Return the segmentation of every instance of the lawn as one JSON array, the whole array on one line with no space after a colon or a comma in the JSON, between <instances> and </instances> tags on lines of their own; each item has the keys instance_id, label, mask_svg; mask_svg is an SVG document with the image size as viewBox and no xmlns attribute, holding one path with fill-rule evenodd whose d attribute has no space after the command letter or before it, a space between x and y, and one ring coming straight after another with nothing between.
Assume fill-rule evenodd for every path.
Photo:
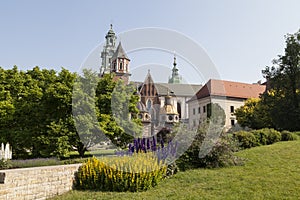
<instances>
[{"instance_id":1,"label":"lawn","mask_svg":"<svg viewBox=\"0 0 300 200\"><path fill-rule=\"evenodd\" d=\"M258 147L238 152L237 155L246 159L245 165L218 169L200 169L181 172L168 179L165 179L160 185L145 192L131 193L82 191L72 191L66 194L53 199L73 200L76 199L92 200L97 199L101 200L110 199L149 199L154 200L158 199L162 200L167 199L255 199L299 199L300 195L300 140L288 142L281 142L271 145Z\"/></svg>"}]
</instances>

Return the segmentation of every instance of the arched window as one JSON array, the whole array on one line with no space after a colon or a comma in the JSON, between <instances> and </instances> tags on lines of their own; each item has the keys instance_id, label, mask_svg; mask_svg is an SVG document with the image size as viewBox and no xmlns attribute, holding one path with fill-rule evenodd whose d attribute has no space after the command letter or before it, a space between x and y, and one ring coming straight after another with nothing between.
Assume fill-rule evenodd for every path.
<instances>
[{"instance_id":1,"label":"arched window","mask_svg":"<svg viewBox=\"0 0 300 200\"><path fill-rule=\"evenodd\" d=\"M146 104L148 112L149 110L150 112L150 110L152 106L152 101L149 99L148 99Z\"/></svg>"},{"instance_id":2,"label":"arched window","mask_svg":"<svg viewBox=\"0 0 300 200\"><path fill-rule=\"evenodd\" d=\"M177 111L179 115L180 120L181 118L181 106L180 102L177 102Z\"/></svg>"},{"instance_id":3,"label":"arched window","mask_svg":"<svg viewBox=\"0 0 300 200\"><path fill-rule=\"evenodd\" d=\"M120 65L119 69L122 70L123 70L123 64L124 63L120 62Z\"/></svg>"}]
</instances>

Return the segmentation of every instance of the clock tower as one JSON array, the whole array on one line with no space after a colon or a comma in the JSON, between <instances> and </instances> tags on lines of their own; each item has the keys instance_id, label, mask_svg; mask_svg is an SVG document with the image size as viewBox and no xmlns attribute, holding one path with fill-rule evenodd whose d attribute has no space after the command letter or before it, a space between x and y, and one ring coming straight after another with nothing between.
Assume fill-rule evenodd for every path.
<instances>
[{"instance_id":1,"label":"clock tower","mask_svg":"<svg viewBox=\"0 0 300 200\"><path fill-rule=\"evenodd\" d=\"M101 57L102 61L100 69L100 76L101 76L106 73L110 73L111 65L111 59L115 51L115 47L116 41L117 38L115 33L112 28L112 24L110 25L110 29L108 32L105 37L106 41L104 47L103 46L103 50L101 53Z\"/></svg>"}]
</instances>

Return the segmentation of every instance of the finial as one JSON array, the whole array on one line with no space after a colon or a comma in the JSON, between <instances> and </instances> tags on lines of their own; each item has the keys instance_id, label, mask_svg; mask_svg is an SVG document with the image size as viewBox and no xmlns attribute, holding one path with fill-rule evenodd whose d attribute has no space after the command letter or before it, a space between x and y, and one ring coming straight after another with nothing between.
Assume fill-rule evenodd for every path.
<instances>
[{"instance_id":1,"label":"finial","mask_svg":"<svg viewBox=\"0 0 300 200\"><path fill-rule=\"evenodd\" d=\"M174 50L174 60L173 65L175 68L177 64L176 61L176 55Z\"/></svg>"},{"instance_id":2,"label":"finial","mask_svg":"<svg viewBox=\"0 0 300 200\"><path fill-rule=\"evenodd\" d=\"M112 29L113 25L114 24L110 24L110 29Z\"/></svg>"},{"instance_id":3,"label":"finial","mask_svg":"<svg viewBox=\"0 0 300 200\"><path fill-rule=\"evenodd\" d=\"M150 74L150 69L148 69L148 74Z\"/></svg>"}]
</instances>

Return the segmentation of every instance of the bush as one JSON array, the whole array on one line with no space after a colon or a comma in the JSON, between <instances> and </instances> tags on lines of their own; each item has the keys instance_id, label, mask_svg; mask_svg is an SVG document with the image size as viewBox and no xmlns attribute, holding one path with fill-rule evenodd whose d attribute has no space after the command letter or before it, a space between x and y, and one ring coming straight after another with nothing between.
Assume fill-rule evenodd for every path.
<instances>
[{"instance_id":1,"label":"bush","mask_svg":"<svg viewBox=\"0 0 300 200\"><path fill-rule=\"evenodd\" d=\"M172 163L167 166L166 177L170 177L175 174L179 172L180 170L176 163L177 162L174 162Z\"/></svg>"},{"instance_id":2,"label":"bush","mask_svg":"<svg viewBox=\"0 0 300 200\"><path fill-rule=\"evenodd\" d=\"M281 141L288 141L297 140L298 138L296 134L288 131L282 131L281 134Z\"/></svg>"},{"instance_id":3,"label":"bush","mask_svg":"<svg viewBox=\"0 0 300 200\"><path fill-rule=\"evenodd\" d=\"M153 153L136 153L130 156L103 157L98 159L94 157L90 159L80 167L76 176L76 189L88 189L106 191L129 191L133 192L138 191L144 191L156 185L165 177L167 168L161 161L159 162Z\"/></svg>"},{"instance_id":4,"label":"bush","mask_svg":"<svg viewBox=\"0 0 300 200\"><path fill-rule=\"evenodd\" d=\"M267 145L268 135L267 131L262 130L264 129L260 129L258 130L254 130L250 131L255 137L259 145Z\"/></svg>"},{"instance_id":5,"label":"bush","mask_svg":"<svg viewBox=\"0 0 300 200\"><path fill-rule=\"evenodd\" d=\"M280 132L273 129L265 128L264 129L254 130L249 132L245 131L241 131L234 133L233 134L235 138L239 141L240 145L240 147L245 148L249 148L261 145L268 145L281 141L281 134Z\"/></svg>"},{"instance_id":6,"label":"bush","mask_svg":"<svg viewBox=\"0 0 300 200\"><path fill-rule=\"evenodd\" d=\"M293 132L293 134L298 135L296 136L300 137L300 131L295 131L297 132Z\"/></svg>"},{"instance_id":7,"label":"bush","mask_svg":"<svg viewBox=\"0 0 300 200\"><path fill-rule=\"evenodd\" d=\"M260 145L259 141L255 135L251 132L245 131L240 131L233 133L233 137L239 142L239 146L242 148L249 148L253 147L258 146Z\"/></svg>"},{"instance_id":8,"label":"bush","mask_svg":"<svg viewBox=\"0 0 300 200\"><path fill-rule=\"evenodd\" d=\"M261 129L253 131L255 135L260 142L261 145L268 145L281 141L281 134L280 132L275 130L276 129L263 128L265 129Z\"/></svg>"},{"instance_id":9,"label":"bush","mask_svg":"<svg viewBox=\"0 0 300 200\"><path fill-rule=\"evenodd\" d=\"M0 170L7 169L11 168L12 164L11 166L11 161L10 160L0 159Z\"/></svg>"},{"instance_id":10,"label":"bush","mask_svg":"<svg viewBox=\"0 0 300 200\"><path fill-rule=\"evenodd\" d=\"M212 149L205 157L201 159L201 163L202 162L204 167L208 168L212 168L225 167L235 165L239 165L241 164L240 159L233 155L234 152L238 150L237 146L238 146L236 142L231 138L227 135L226 137L225 135L223 136L217 140Z\"/></svg>"},{"instance_id":11,"label":"bush","mask_svg":"<svg viewBox=\"0 0 300 200\"><path fill-rule=\"evenodd\" d=\"M207 151L200 148L203 148L202 144L205 138L205 133L200 131L196 136L193 142L186 152L182 155L180 157L176 162L180 170L186 170L196 168L212 168L223 167L233 165L237 165L241 164L240 161L234 154L238 149L238 145L236 141L231 137L227 134L223 133L216 140L212 141L212 148L210 145L206 145L207 147L210 146L211 148L208 153L200 156L201 151Z\"/></svg>"},{"instance_id":12,"label":"bush","mask_svg":"<svg viewBox=\"0 0 300 200\"><path fill-rule=\"evenodd\" d=\"M266 130L268 133L268 137L267 144L271 144L281 141L281 133L278 131L274 129L266 129Z\"/></svg>"}]
</instances>

